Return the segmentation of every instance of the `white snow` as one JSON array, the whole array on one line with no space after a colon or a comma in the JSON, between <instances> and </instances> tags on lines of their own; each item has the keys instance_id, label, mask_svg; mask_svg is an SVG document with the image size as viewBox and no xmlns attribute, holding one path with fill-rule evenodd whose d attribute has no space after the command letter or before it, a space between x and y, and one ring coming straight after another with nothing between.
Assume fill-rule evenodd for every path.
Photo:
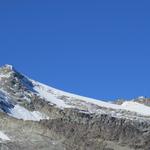
<instances>
[{"instance_id":1,"label":"white snow","mask_svg":"<svg viewBox=\"0 0 150 150\"><path fill-rule=\"evenodd\" d=\"M112 109L123 110L129 111L137 113L141 115L150 116L150 107L131 101L127 101L125 102L121 105L114 104L107 102L90 98L85 97L81 96L66 92L53 88L38 82L33 80L31 80L34 86L34 90L36 91L43 97L48 101L50 101L52 103L57 105L58 107L65 108L74 107L70 104L66 104L66 102L62 100L57 98L59 96L66 96L75 101L76 101L76 99L86 102L86 103L98 105L98 106Z\"/></svg>"},{"instance_id":2,"label":"white snow","mask_svg":"<svg viewBox=\"0 0 150 150\"><path fill-rule=\"evenodd\" d=\"M98 100L77 95L59 90L36 81L32 80L28 78L33 84L34 85L34 89L38 94L40 96L52 104L55 104L57 107L62 108L73 108L71 107L77 108L81 110L82 109L81 105L85 105L88 107L89 113L90 111L92 112L93 107L89 107L92 105L90 104L94 104L101 107L117 110L124 110L133 112L137 113L141 115L150 116L150 107L144 105L133 101L127 101L125 102L121 105L114 104L104 101ZM15 105L15 107L10 110L10 115L14 117L19 119L30 120L38 121L42 119L48 119L48 117L44 114L41 113L37 111L30 111L19 105ZM5 99L8 103L9 100L5 94L3 95L1 92L3 91L0 91L0 95L5 98ZM8 74L6 75L0 74L0 79L3 77L7 77L10 75ZM62 96L66 96L68 98L64 100L60 98L58 98ZM80 107L77 103L78 103L81 102L81 103ZM142 96L138 98L145 98ZM28 102L30 102L29 98L28 100L27 98ZM9 66L7 67L12 67L10 66ZM78 102L76 101L79 100Z\"/></svg>"},{"instance_id":3,"label":"white snow","mask_svg":"<svg viewBox=\"0 0 150 150\"><path fill-rule=\"evenodd\" d=\"M48 119L50 118L44 114L41 113L37 111L34 111L32 112L28 110L21 106L17 105L16 104L14 108L10 110L11 112L9 115L14 117L15 118L26 120L41 121L39 120Z\"/></svg>"},{"instance_id":4,"label":"white snow","mask_svg":"<svg viewBox=\"0 0 150 150\"><path fill-rule=\"evenodd\" d=\"M142 115L150 116L150 107L144 105L136 102L131 101L127 101L125 102L120 106L124 107L122 108L128 111L132 111L138 113Z\"/></svg>"},{"instance_id":5,"label":"white snow","mask_svg":"<svg viewBox=\"0 0 150 150\"><path fill-rule=\"evenodd\" d=\"M34 85L34 90L36 91L43 97L47 100L53 103L54 104L55 104L59 107L64 107L62 108L71 107L73 106L66 105L64 101L57 98L56 97L56 96L60 96L64 95L71 98L79 99L86 102L95 104L99 106L104 107L118 109L121 107L118 105L113 104L106 102L94 99L81 96L73 94L66 92L61 91L43 84L38 82L36 82L32 80L32 82L33 82L35 86ZM53 93L53 94L49 92L50 91L54 92Z\"/></svg>"},{"instance_id":6,"label":"white snow","mask_svg":"<svg viewBox=\"0 0 150 150\"><path fill-rule=\"evenodd\" d=\"M4 141L9 141L10 139L8 136L1 131L0 132L0 139Z\"/></svg>"},{"instance_id":7,"label":"white snow","mask_svg":"<svg viewBox=\"0 0 150 150\"><path fill-rule=\"evenodd\" d=\"M8 69L13 70L13 66L8 64L5 64L4 67Z\"/></svg>"},{"instance_id":8,"label":"white snow","mask_svg":"<svg viewBox=\"0 0 150 150\"><path fill-rule=\"evenodd\" d=\"M35 86L34 89L36 91L40 94L41 97L45 98L45 99L53 104L55 104L59 107L62 108L66 108L73 107L66 104L65 103L64 101L57 98L52 94L49 92L50 88L48 86L40 84L43 86Z\"/></svg>"},{"instance_id":9,"label":"white snow","mask_svg":"<svg viewBox=\"0 0 150 150\"><path fill-rule=\"evenodd\" d=\"M1 90L0 91L0 102L4 103L4 104L8 105L8 110L11 112L7 113L7 114L16 118L26 120L30 120L39 121L43 119L49 119L49 117L44 114L37 111L30 111L19 105L15 105L14 108L9 108L9 106L11 103L11 99L8 98L6 94L6 93ZM0 109L0 110L2 113L3 111Z\"/></svg>"}]
</instances>

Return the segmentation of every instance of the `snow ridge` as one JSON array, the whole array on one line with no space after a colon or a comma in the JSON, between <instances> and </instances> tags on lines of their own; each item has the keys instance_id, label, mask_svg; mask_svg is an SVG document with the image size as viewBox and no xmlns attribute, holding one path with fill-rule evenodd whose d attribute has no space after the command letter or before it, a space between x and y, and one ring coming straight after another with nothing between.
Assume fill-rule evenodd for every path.
<instances>
[{"instance_id":1,"label":"snow ridge","mask_svg":"<svg viewBox=\"0 0 150 150\"><path fill-rule=\"evenodd\" d=\"M48 103L55 106L53 107L58 107L61 109L69 109L74 108L79 110L80 111L86 111L90 113L93 113L102 111L102 109L113 110L115 111L113 112L126 111L136 113L139 115L146 116L150 116L150 107L147 106L133 101L126 101L121 105L119 105L104 101L85 97L62 91L33 80L23 75L18 72L10 65L7 65L1 68L0 69L0 82L2 82L5 86L5 81L7 78L12 80L9 81L15 81L16 83L15 85L21 82L20 86L22 91L23 96L29 96L29 99L25 98L29 105L31 101L30 97L34 95L36 95L40 96L43 100L50 102ZM17 103L15 103L7 95L9 92L0 91L0 111L5 112L9 115L19 119L27 120L31 120L38 121L42 119L49 119L49 117L42 113L38 111L30 111L25 108ZM14 89L14 93L20 94L19 91L15 91ZM9 87L12 88L14 87ZM145 97L140 97L143 98Z\"/></svg>"},{"instance_id":2,"label":"snow ridge","mask_svg":"<svg viewBox=\"0 0 150 150\"><path fill-rule=\"evenodd\" d=\"M122 110L134 112L140 115L149 116L150 116L150 107L146 106L143 104L138 103L133 101L126 101L121 105L114 104L107 102L95 99L85 97L62 91L48 86L33 80L31 80L34 86L34 90L38 92L39 94L40 95L46 99L46 100L52 102L50 103L56 104L57 107L64 108L68 108L75 107L70 104L70 105L66 102L68 101L63 101L62 99L56 98L60 96L65 96L69 98L70 99L75 102L76 100L80 100L86 103L86 104L88 103L89 105L92 104L96 105L100 107L109 108L107 109Z\"/></svg>"}]
</instances>

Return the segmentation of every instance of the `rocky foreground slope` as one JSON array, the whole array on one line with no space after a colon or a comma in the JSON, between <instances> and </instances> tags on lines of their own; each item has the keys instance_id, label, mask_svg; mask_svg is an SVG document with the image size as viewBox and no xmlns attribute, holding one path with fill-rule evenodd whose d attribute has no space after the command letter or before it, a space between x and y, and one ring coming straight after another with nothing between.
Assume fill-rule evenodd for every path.
<instances>
[{"instance_id":1,"label":"rocky foreground slope","mask_svg":"<svg viewBox=\"0 0 150 150\"><path fill-rule=\"evenodd\" d=\"M30 79L16 71L11 65L6 65L0 68L0 149L3 150L150 150L150 108L148 99L142 98L140 100L124 101L118 104L109 103L72 94L55 89Z\"/></svg>"}]
</instances>

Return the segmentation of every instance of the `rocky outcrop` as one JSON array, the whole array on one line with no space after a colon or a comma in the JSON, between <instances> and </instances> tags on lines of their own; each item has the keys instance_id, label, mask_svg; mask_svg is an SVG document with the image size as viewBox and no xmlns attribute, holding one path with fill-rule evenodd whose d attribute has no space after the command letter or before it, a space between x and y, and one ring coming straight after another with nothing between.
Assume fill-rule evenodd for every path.
<instances>
[{"instance_id":1,"label":"rocky outcrop","mask_svg":"<svg viewBox=\"0 0 150 150\"><path fill-rule=\"evenodd\" d=\"M92 114L80 113L76 110L70 110L65 110L57 112L62 117L47 120L43 120L39 122L27 121L20 120L6 116L5 114L1 115L0 124L0 129L4 130L9 136L12 139L11 142L5 143L1 143L1 147L6 147L11 150L11 148L16 149L27 149L31 150L36 148L37 149L48 150L46 149L54 150L52 149L61 150L71 150L69 149L78 150L132 150L136 149L143 150L149 150L150 146L149 140L150 138L150 122L148 121L141 122L136 120L118 119L104 114L98 115ZM53 113L57 111L55 110Z\"/></svg>"}]
</instances>

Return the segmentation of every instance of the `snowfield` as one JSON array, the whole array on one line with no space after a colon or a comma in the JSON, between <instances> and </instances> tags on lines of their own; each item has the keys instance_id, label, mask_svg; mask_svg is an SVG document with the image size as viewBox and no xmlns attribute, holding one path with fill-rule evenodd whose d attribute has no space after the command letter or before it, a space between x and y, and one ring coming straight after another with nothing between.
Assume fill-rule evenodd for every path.
<instances>
[{"instance_id":1,"label":"snowfield","mask_svg":"<svg viewBox=\"0 0 150 150\"><path fill-rule=\"evenodd\" d=\"M46 100L52 102L50 103L56 104L57 107L63 108L76 107L65 103L66 102L62 100L55 97L61 96L65 96L68 97L74 101L78 99L85 102L85 103L98 105L98 106L102 107L107 108L118 110L124 110L133 112L137 113L141 115L148 116L150 116L150 107L144 105L136 102L130 101L126 101L121 105L114 104L107 102L90 98L85 97L81 96L66 92L53 88L38 82L33 80L31 80L34 86L34 90L38 92L39 94L40 95L46 99Z\"/></svg>"},{"instance_id":2,"label":"snowfield","mask_svg":"<svg viewBox=\"0 0 150 150\"><path fill-rule=\"evenodd\" d=\"M62 91L33 80L28 78L28 77L21 75L22 76L21 81L19 78L15 81L20 83L24 85L23 90L28 88L29 92L24 91L21 93L24 97L24 98L30 105L31 99L27 98L35 94L39 96L43 99L58 108L62 109L66 108L67 109L74 108L79 110L80 111L86 111L90 113L101 112L103 111L102 108L105 108L113 111L108 111L110 112L114 112L116 113L123 110L124 111L126 111L136 113L139 115L146 116L150 116L150 107L140 103L132 101L126 101L121 105L113 104L109 102L99 100L85 97ZM2 89L4 88L0 88L0 111L3 112L7 113L9 115L18 119L28 120L39 121L45 119L49 119L49 117L43 113L39 111L31 111L22 106L15 102L10 98L9 92L7 93L8 92ZM12 66L8 65L7 64L4 68L8 70L6 72L1 71L0 76L0 81L3 81L4 77L6 79L11 77L12 79L10 80L14 80L17 78L12 75L16 73L16 72ZM11 91L17 84L17 82L14 86L14 87L10 87ZM14 91L18 94L20 94L19 91ZM143 98L145 97L141 97L139 98ZM118 113L118 114L116 116L120 114Z\"/></svg>"},{"instance_id":3,"label":"snowfield","mask_svg":"<svg viewBox=\"0 0 150 150\"><path fill-rule=\"evenodd\" d=\"M28 120L39 121L45 119L49 119L49 117L44 114L43 114L38 111L34 111L32 112L26 109L25 108L18 105L14 105L16 106L12 109L11 110L10 116L12 116L19 119Z\"/></svg>"},{"instance_id":4,"label":"snowfield","mask_svg":"<svg viewBox=\"0 0 150 150\"><path fill-rule=\"evenodd\" d=\"M122 108L128 111L132 111L142 115L149 116L150 116L150 107L146 106L143 104L142 104L135 102L131 101L128 101L124 102L121 106Z\"/></svg>"}]
</instances>

